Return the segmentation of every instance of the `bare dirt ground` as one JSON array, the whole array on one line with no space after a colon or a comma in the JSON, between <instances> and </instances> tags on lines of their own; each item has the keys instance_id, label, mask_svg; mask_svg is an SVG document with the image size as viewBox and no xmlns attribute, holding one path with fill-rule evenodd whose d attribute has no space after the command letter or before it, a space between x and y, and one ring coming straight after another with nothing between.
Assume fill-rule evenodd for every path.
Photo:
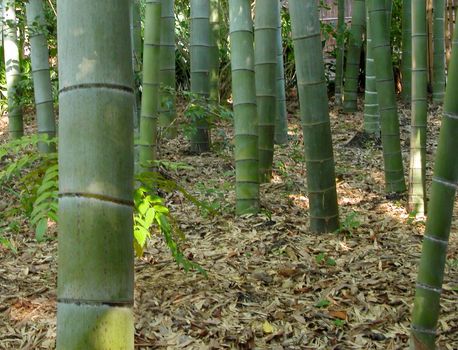
<instances>
[{"instance_id":1,"label":"bare dirt ground","mask_svg":"<svg viewBox=\"0 0 458 350\"><path fill-rule=\"evenodd\" d=\"M273 182L262 186L262 214L240 218L234 218L234 163L232 157L231 128L225 124L221 132L214 130L215 152L200 156L188 155L188 142L181 138L165 143L162 158L183 163L189 167L169 172L170 176L202 200L219 208L219 216L205 215L179 193L168 195L167 202L187 239L182 245L187 257L202 265L208 273L208 278L194 272L186 273L177 268L161 238L152 240L143 259L136 259L135 315L136 347L142 349L405 349L407 345L417 263L420 255L424 221L411 219L405 209L406 198L387 199L383 191L382 147L356 133L362 128L362 113L347 115L331 111L342 230L336 233L313 235L308 230L308 205L305 167L302 154L302 135L294 106L290 118L290 140L287 146L276 148ZM16 231L6 230L4 235L12 241L18 253L0 247L0 349L54 349L56 322L56 239L39 244L33 240L33 233L23 217L18 217ZM437 341L440 349L458 349L458 258L457 221L455 216L450 241ZM431 168L440 120L440 110L430 109L428 163ZM405 164L408 164L408 111L401 108L402 141ZM3 206L15 205L10 195L2 193ZM12 223L0 222L1 227L5 228Z\"/></svg>"}]
</instances>

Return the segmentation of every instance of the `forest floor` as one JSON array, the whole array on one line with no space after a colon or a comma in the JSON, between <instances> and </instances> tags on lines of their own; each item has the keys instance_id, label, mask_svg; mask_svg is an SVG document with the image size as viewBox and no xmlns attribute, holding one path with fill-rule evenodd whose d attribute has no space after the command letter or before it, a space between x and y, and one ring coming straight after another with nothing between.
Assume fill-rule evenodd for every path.
<instances>
[{"instance_id":1,"label":"forest floor","mask_svg":"<svg viewBox=\"0 0 458 350\"><path fill-rule=\"evenodd\" d=\"M296 107L291 106L288 146L276 147L273 182L261 186L262 214L236 218L234 214L234 185L235 177L230 124L214 132L214 152L198 156L189 155L189 143L183 138L165 142L161 158L186 164L168 174L201 200L219 209L219 215L208 215L185 199L181 193L168 194L166 201L187 239L182 245L185 255L205 268L209 278L195 272L185 273L177 267L161 238L152 239L144 256L135 262L135 342L138 349L402 349L407 345L417 266L425 223L423 218L413 219L406 210L406 197L388 200L384 192L381 147L378 143L360 136L363 114L345 115L331 110L341 222L342 228L337 233L311 234L308 229L308 200L301 130ZM55 346L56 320L56 239L37 244L25 219L17 216L14 231L11 222L0 222L4 237L11 240L18 253L0 246L0 349L49 349ZM438 334L439 349L458 350L458 222L455 214L450 241ZM431 177L431 167L440 121L440 109L431 109L428 154L428 185ZM408 164L409 110L400 108L404 165ZM18 200L9 195L1 193L1 210ZM55 237L55 228L51 227L50 237Z\"/></svg>"}]
</instances>

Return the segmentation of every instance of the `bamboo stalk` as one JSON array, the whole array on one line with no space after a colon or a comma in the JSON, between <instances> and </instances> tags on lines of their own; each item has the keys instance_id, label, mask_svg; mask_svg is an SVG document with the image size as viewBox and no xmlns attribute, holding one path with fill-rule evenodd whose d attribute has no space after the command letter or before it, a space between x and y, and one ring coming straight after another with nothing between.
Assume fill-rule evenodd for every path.
<instances>
[{"instance_id":1,"label":"bamboo stalk","mask_svg":"<svg viewBox=\"0 0 458 350\"><path fill-rule=\"evenodd\" d=\"M44 15L43 4L42 0L30 0L26 5L26 15L31 47L31 59L35 101L36 109L37 129L39 134L46 134L50 140L55 137L56 131L53 102L52 89L50 75L48 47L46 36L46 23ZM44 153L55 152L55 144L44 142L38 144L39 151Z\"/></svg>"},{"instance_id":2,"label":"bamboo stalk","mask_svg":"<svg viewBox=\"0 0 458 350\"><path fill-rule=\"evenodd\" d=\"M245 0L229 0L230 35L231 49L231 63L234 117L235 127L235 151L236 173L236 214L257 213L259 210L259 186L258 163L258 129L255 87L254 55L253 40L253 23L251 17L250 3Z\"/></svg>"},{"instance_id":3,"label":"bamboo stalk","mask_svg":"<svg viewBox=\"0 0 458 350\"><path fill-rule=\"evenodd\" d=\"M366 5L366 77L365 88L364 111L364 129L366 133L380 134L380 117L376 85L375 62L374 63L371 25L369 18L369 10Z\"/></svg>"},{"instance_id":4,"label":"bamboo stalk","mask_svg":"<svg viewBox=\"0 0 458 350\"><path fill-rule=\"evenodd\" d=\"M411 99L412 87L412 29L411 0L403 0L402 11L402 54L401 63L402 85L402 89L401 96L405 102L410 102Z\"/></svg>"},{"instance_id":5,"label":"bamboo stalk","mask_svg":"<svg viewBox=\"0 0 458 350\"><path fill-rule=\"evenodd\" d=\"M352 12L353 10L352 19L352 23L350 31L350 35L348 48L345 75L344 98L343 107L346 112L353 112L357 111L357 99L359 84L359 76L362 40L365 23L365 0L353 0Z\"/></svg>"},{"instance_id":6,"label":"bamboo stalk","mask_svg":"<svg viewBox=\"0 0 458 350\"><path fill-rule=\"evenodd\" d=\"M333 150L329 114L326 82L324 72L324 63L321 51L321 38L318 7L316 1L290 0L289 7L296 66L301 118L304 137L305 158L307 170L307 182L310 207L310 227L312 232L334 232L339 226Z\"/></svg>"},{"instance_id":7,"label":"bamboo stalk","mask_svg":"<svg viewBox=\"0 0 458 350\"><path fill-rule=\"evenodd\" d=\"M9 130L9 135L10 139L16 139L23 136L23 123L22 110L18 94L18 85L21 79L19 47L18 44L16 18L16 8L14 0L3 0L3 15L5 23L3 27L4 49L5 71L7 87L8 110Z\"/></svg>"},{"instance_id":8,"label":"bamboo stalk","mask_svg":"<svg viewBox=\"0 0 458 350\"><path fill-rule=\"evenodd\" d=\"M191 12L190 45L191 69L191 92L197 95L200 100L196 103L203 103L210 97L210 59L211 51L210 32L211 32L209 19L210 13L210 5L209 0L191 0ZM210 139L208 123L204 115L200 115L193 123L194 130L191 136L191 148L192 152L199 154L210 150Z\"/></svg>"},{"instance_id":9,"label":"bamboo stalk","mask_svg":"<svg viewBox=\"0 0 458 350\"><path fill-rule=\"evenodd\" d=\"M146 0L145 7L145 21L144 38L143 61L143 87L141 105L140 136L139 143L140 152L139 154L140 166L143 171L152 171L154 168L152 162L157 159L157 126L158 114L159 92L159 74L161 26L161 0Z\"/></svg>"},{"instance_id":10,"label":"bamboo stalk","mask_svg":"<svg viewBox=\"0 0 458 350\"><path fill-rule=\"evenodd\" d=\"M412 0L412 100L411 129L410 156L409 185L409 211L422 215L426 212L426 184L425 180L426 172L426 141L427 119L427 43L426 0Z\"/></svg>"},{"instance_id":11,"label":"bamboo stalk","mask_svg":"<svg viewBox=\"0 0 458 350\"><path fill-rule=\"evenodd\" d=\"M174 6L174 0L162 0L161 29L160 71L160 80L161 86L160 93L159 116L158 124L162 135L168 138L174 138L177 134L177 128L175 124L176 112L176 102L175 91L176 87L175 70L176 59L175 50L175 29Z\"/></svg>"},{"instance_id":12,"label":"bamboo stalk","mask_svg":"<svg viewBox=\"0 0 458 350\"><path fill-rule=\"evenodd\" d=\"M433 97L433 103L439 104L443 102L445 91L445 83L446 79L445 74L445 6L445 0L434 0L433 9L434 18L433 27L433 79L432 83Z\"/></svg>"},{"instance_id":13,"label":"bamboo stalk","mask_svg":"<svg viewBox=\"0 0 458 350\"><path fill-rule=\"evenodd\" d=\"M274 149L274 141L277 94L276 90L277 56L276 48L277 32L277 18L278 0L264 0L256 2L255 11L255 32L254 36L255 44L255 79L257 102L258 128L259 175L260 183L270 182L272 174L272 168Z\"/></svg>"},{"instance_id":14,"label":"bamboo stalk","mask_svg":"<svg viewBox=\"0 0 458 350\"><path fill-rule=\"evenodd\" d=\"M219 0L210 0L210 17L209 19L211 31L210 36L211 50L210 59L210 94L209 98L212 103L218 104L220 99L219 96L219 67L220 63L219 46L220 26L219 19L219 15L220 7Z\"/></svg>"},{"instance_id":15,"label":"bamboo stalk","mask_svg":"<svg viewBox=\"0 0 458 350\"><path fill-rule=\"evenodd\" d=\"M337 44L336 66L335 85L335 99L337 105L341 105L342 101L343 76L345 52L345 14L345 0L338 0L338 13L337 32L337 36L336 40Z\"/></svg>"},{"instance_id":16,"label":"bamboo stalk","mask_svg":"<svg viewBox=\"0 0 458 350\"><path fill-rule=\"evenodd\" d=\"M458 101L455 90L458 85L458 26L455 26L453 46L444 104L444 111L436 156L436 161L431 191L431 198L428 208L428 214L417 278L414 306L412 316L410 348L414 350L435 349L435 337L440 308L440 301L452 218L456 192L456 185L458 181L458 153L453 151L458 149Z\"/></svg>"},{"instance_id":17,"label":"bamboo stalk","mask_svg":"<svg viewBox=\"0 0 458 350\"><path fill-rule=\"evenodd\" d=\"M399 121L397 111L391 55L391 49L389 39L389 34L387 29L386 10L384 1L368 0L369 9L369 13L371 24L372 39L376 71L376 84L378 96L378 100L381 122L381 129L384 164L386 190L388 193L393 192L404 192L406 189L404 175L400 142Z\"/></svg>"},{"instance_id":18,"label":"bamboo stalk","mask_svg":"<svg viewBox=\"0 0 458 350\"><path fill-rule=\"evenodd\" d=\"M84 0L74 1L58 1L58 28L60 100L59 147L59 222L57 310L57 350L96 349L134 349L133 304L134 270L133 259L133 215L132 204L133 182L133 107L134 97L132 73L131 40L129 28L129 0L108 0L102 1Z\"/></svg>"},{"instance_id":19,"label":"bamboo stalk","mask_svg":"<svg viewBox=\"0 0 458 350\"><path fill-rule=\"evenodd\" d=\"M278 8L276 16L277 23L276 40L276 44L277 62L276 71L277 87L276 91L277 95L276 111L275 126L275 143L279 145L288 143L288 125L286 104L285 81L284 67L283 50L283 45L281 21L281 11L282 7L281 2L278 2Z\"/></svg>"}]
</instances>

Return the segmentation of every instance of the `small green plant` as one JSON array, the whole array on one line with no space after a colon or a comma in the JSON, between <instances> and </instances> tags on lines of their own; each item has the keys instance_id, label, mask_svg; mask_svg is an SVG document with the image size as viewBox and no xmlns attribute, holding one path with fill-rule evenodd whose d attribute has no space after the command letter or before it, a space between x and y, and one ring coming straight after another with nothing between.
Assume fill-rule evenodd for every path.
<instances>
[{"instance_id":1,"label":"small green plant","mask_svg":"<svg viewBox=\"0 0 458 350\"><path fill-rule=\"evenodd\" d=\"M344 233L349 235L353 235L354 230L361 226L361 222L359 220L358 213L354 211L350 213L341 221L339 229L336 230L335 233Z\"/></svg>"},{"instance_id":2,"label":"small green plant","mask_svg":"<svg viewBox=\"0 0 458 350\"><path fill-rule=\"evenodd\" d=\"M328 266L336 266L336 261L331 257L327 257L325 253L322 252L315 256L315 260L317 264L321 265L324 264Z\"/></svg>"},{"instance_id":3,"label":"small green plant","mask_svg":"<svg viewBox=\"0 0 458 350\"><path fill-rule=\"evenodd\" d=\"M326 299L321 299L314 305L318 308L325 308L329 306L330 305L330 301Z\"/></svg>"},{"instance_id":4,"label":"small green plant","mask_svg":"<svg viewBox=\"0 0 458 350\"><path fill-rule=\"evenodd\" d=\"M333 322L336 327L340 327L339 328L344 326L345 325L345 321L340 319L334 319L334 321Z\"/></svg>"}]
</instances>

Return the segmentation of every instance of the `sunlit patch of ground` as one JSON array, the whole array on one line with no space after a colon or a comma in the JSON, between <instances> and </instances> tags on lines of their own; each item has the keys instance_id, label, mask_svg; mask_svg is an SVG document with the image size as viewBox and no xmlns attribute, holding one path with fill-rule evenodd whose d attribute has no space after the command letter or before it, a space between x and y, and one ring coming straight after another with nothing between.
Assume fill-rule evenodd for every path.
<instances>
[{"instance_id":1,"label":"sunlit patch of ground","mask_svg":"<svg viewBox=\"0 0 458 350\"><path fill-rule=\"evenodd\" d=\"M136 261L135 311L136 315L136 344L139 349L399 349L407 347L414 287L424 225L423 219L414 220L405 209L406 197L388 201L383 191L382 156L380 146L351 147L347 143L362 126L362 114L344 115L332 109L332 119L337 181L342 226L339 232L320 235L309 234L308 225L308 205L305 167L302 160L302 133L297 119L291 118L290 141L287 146L277 147L274 163L274 182L261 186L262 214L234 219L234 185L235 177L230 126L225 126L225 139L214 139L222 146L209 155L191 156L187 151L188 143L181 138L167 142L161 152L165 159L186 163L192 167L169 172L169 176L178 181L201 200L219 207L220 215L213 216L203 213L177 193L167 196L168 204L188 240L182 244L186 255L203 266L209 274L209 279L194 273L185 274L177 268L161 239L154 239L149 246L144 258ZM22 219L18 219L20 229L12 236L19 254L0 248L0 349L45 349L54 347L55 322L56 241L38 244L31 239L33 234ZM455 218L452 228L438 335L439 345L444 349L453 349L458 342L458 275L457 236L458 222ZM430 157L432 157L440 118L432 108L429 137ZM408 156L408 113L403 111L401 120L404 161Z\"/></svg>"}]
</instances>

